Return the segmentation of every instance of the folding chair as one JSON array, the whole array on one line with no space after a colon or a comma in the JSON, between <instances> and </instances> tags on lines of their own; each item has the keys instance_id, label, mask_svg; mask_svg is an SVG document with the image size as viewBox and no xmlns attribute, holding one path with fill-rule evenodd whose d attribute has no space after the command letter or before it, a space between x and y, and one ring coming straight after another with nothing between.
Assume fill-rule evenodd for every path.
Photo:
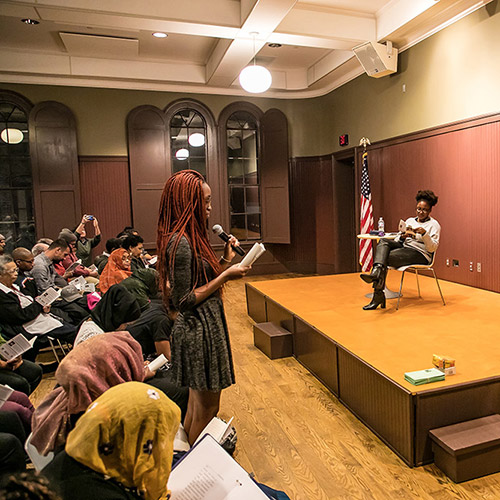
<instances>
[{"instance_id":1,"label":"folding chair","mask_svg":"<svg viewBox=\"0 0 500 500\"><path fill-rule=\"evenodd\" d=\"M434 252L433 255L432 260L430 264L417 264L402 266L398 268L392 267L388 267L390 269L402 272L402 274L396 310L400 309L399 308L400 299L402 295L402 289L404 277L407 270L414 270L416 277L418 293L419 298L421 298L419 282L419 278L418 271L431 271L433 275L437 285L443 304L443 306L446 305L440 286L438 279L433 268L436 252Z\"/></svg>"}]
</instances>

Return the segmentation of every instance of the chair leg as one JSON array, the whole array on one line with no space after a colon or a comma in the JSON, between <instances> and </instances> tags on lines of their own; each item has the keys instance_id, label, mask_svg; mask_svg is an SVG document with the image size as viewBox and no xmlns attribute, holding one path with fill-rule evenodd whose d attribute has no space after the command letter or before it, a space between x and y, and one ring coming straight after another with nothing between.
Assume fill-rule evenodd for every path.
<instances>
[{"instance_id":1,"label":"chair leg","mask_svg":"<svg viewBox=\"0 0 500 500\"><path fill-rule=\"evenodd\" d=\"M434 269L432 267L431 269L433 274L439 291L443 304L444 307L446 305L443 294L442 293L439 282L435 273Z\"/></svg>"},{"instance_id":2,"label":"chair leg","mask_svg":"<svg viewBox=\"0 0 500 500\"><path fill-rule=\"evenodd\" d=\"M54 355L58 363L60 363L60 360L56 350L52 339L50 338L48 338L50 345L52 349Z\"/></svg>"},{"instance_id":3,"label":"chair leg","mask_svg":"<svg viewBox=\"0 0 500 500\"><path fill-rule=\"evenodd\" d=\"M396 310L400 309L399 308L400 299L402 294L402 289L405 272L404 270L402 273L402 277L401 279L399 292L398 297L397 305Z\"/></svg>"},{"instance_id":4,"label":"chair leg","mask_svg":"<svg viewBox=\"0 0 500 500\"><path fill-rule=\"evenodd\" d=\"M56 340L62 353L63 358L65 355L66 357L67 352L65 348L63 346L61 342L57 337Z\"/></svg>"},{"instance_id":5,"label":"chair leg","mask_svg":"<svg viewBox=\"0 0 500 500\"><path fill-rule=\"evenodd\" d=\"M419 281L418 269L415 269L416 279L417 283L418 297L421 298L421 294L420 290Z\"/></svg>"}]
</instances>

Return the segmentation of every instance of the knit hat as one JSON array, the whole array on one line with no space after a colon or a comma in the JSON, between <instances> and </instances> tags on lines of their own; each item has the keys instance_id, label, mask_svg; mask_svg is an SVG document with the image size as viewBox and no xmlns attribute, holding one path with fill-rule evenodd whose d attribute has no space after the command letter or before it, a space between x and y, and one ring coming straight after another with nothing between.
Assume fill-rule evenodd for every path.
<instances>
[{"instance_id":1,"label":"knit hat","mask_svg":"<svg viewBox=\"0 0 500 500\"><path fill-rule=\"evenodd\" d=\"M75 286L70 284L70 285L66 286L61 289L61 297L68 302L72 302L77 299L81 297L82 297L82 295Z\"/></svg>"},{"instance_id":2,"label":"knit hat","mask_svg":"<svg viewBox=\"0 0 500 500\"><path fill-rule=\"evenodd\" d=\"M69 243L73 243L77 241L77 237L71 230L67 228L63 228L60 232L58 238L59 239L64 239L69 245Z\"/></svg>"}]
</instances>

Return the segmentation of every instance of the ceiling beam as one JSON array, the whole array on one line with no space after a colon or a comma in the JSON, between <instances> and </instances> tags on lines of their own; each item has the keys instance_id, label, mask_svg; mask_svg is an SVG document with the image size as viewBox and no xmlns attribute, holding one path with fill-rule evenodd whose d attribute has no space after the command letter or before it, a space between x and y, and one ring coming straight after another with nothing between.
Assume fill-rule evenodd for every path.
<instances>
[{"instance_id":1,"label":"ceiling beam","mask_svg":"<svg viewBox=\"0 0 500 500\"><path fill-rule=\"evenodd\" d=\"M228 44L220 39L207 64L207 83L225 87L229 87L234 81L245 66L251 61L253 57L262 47L271 34L282 21L298 0L256 0L253 5L243 4L249 11L235 40ZM252 33L259 33L253 37L252 37Z\"/></svg>"},{"instance_id":2,"label":"ceiling beam","mask_svg":"<svg viewBox=\"0 0 500 500\"><path fill-rule=\"evenodd\" d=\"M286 33L292 35L303 35L336 40L342 40L356 42L370 40L374 40L376 35L376 20L374 16L358 14L348 14L332 9L322 8L299 4L291 11L275 30L280 33Z\"/></svg>"},{"instance_id":3,"label":"ceiling beam","mask_svg":"<svg viewBox=\"0 0 500 500\"><path fill-rule=\"evenodd\" d=\"M418 17L429 8L434 7L438 8L436 0L397 0L390 3L384 8L377 13L377 27L376 40L380 41L390 37L391 33Z\"/></svg>"}]
</instances>

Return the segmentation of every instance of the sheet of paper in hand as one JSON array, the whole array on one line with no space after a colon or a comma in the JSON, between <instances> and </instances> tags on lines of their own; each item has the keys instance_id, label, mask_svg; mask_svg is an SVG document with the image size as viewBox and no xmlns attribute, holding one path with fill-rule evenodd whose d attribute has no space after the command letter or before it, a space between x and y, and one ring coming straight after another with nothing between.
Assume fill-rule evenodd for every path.
<instances>
[{"instance_id":1,"label":"sheet of paper in hand","mask_svg":"<svg viewBox=\"0 0 500 500\"><path fill-rule=\"evenodd\" d=\"M47 289L47 290L37 297L35 299L38 303L44 307L51 304L60 297L61 293L61 291L56 289L52 287L51 287Z\"/></svg>"}]
</instances>

